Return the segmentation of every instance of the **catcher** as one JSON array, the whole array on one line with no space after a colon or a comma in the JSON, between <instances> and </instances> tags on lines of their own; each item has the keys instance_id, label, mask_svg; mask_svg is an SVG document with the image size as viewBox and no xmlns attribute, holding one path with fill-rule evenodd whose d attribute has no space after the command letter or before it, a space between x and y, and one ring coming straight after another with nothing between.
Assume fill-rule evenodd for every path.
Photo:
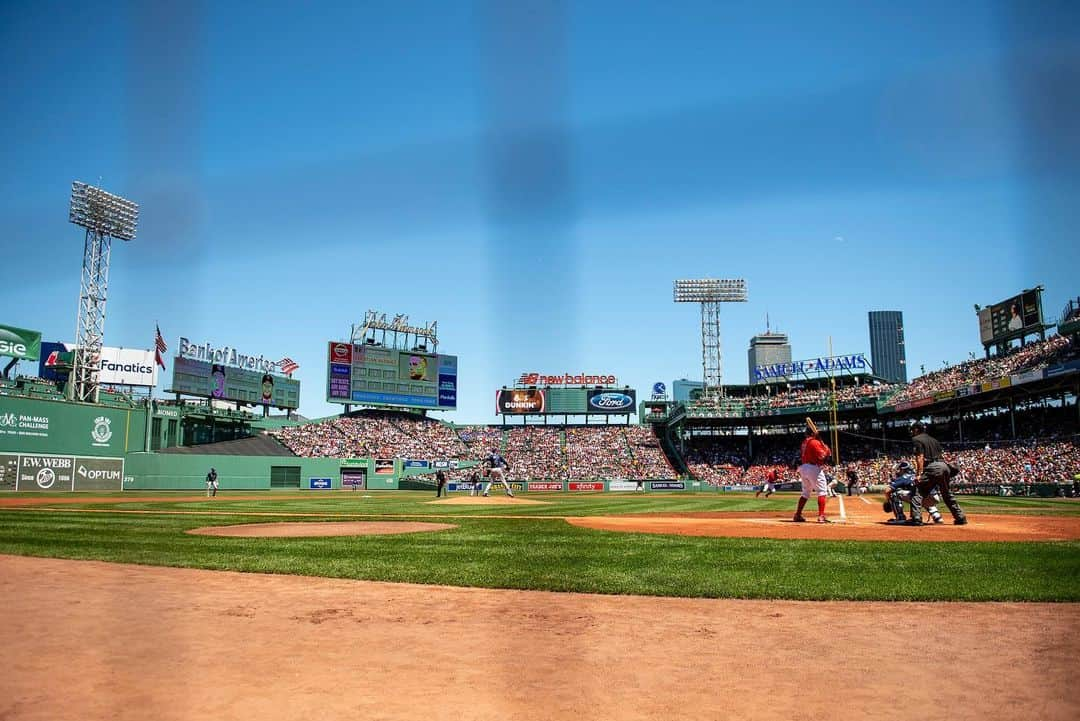
<instances>
[{"instance_id":1,"label":"catcher","mask_svg":"<svg viewBox=\"0 0 1080 721\"><path fill-rule=\"evenodd\" d=\"M901 461L897 467L897 476L885 490L885 499L883 503L883 510L887 513L893 513L894 517L886 522L891 525L900 525L906 523L903 505L904 500L910 502L915 489L915 480L914 469L908 461ZM931 503L926 509L935 524L944 523L936 504L942 500L936 490L930 496Z\"/></svg>"}]
</instances>

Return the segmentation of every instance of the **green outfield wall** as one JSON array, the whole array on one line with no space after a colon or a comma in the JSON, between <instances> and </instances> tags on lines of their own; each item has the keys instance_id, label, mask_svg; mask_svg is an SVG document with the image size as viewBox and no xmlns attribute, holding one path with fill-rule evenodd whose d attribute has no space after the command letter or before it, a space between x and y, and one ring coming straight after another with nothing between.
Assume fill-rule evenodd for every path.
<instances>
[{"instance_id":1,"label":"green outfield wall","mask_svg":"<svg viewBox=\"0 0 1080 721\"><path fill-rule=\"evenodd\" d=\"M146 432L146 410L141 408L124 409L107 406L0 395L0 452L63 454L77 456L119 457L133 451L142 450Z\"/></svg>"},{"instance_id":2,"label":"green outfield wall","mask_svg":"<svg viewBox=\"0 0 1080 721\"><path fill-rule=\"evenodd\" d=\"M369 459L302 458L283 456L236 456L142 453L134 453L126 457L124 490L128 491L157 490L205 490L206 475L212 467L217 471L220 490L303 490L318 493L322 489L318 483L313 491L310 479L329 479L329 485L325 490L342 489L342 469L364 476L365 485L357 487L368 490L396 490L398 486L398 475L375 475L374 462Z\"/></svg>"}]
</instances>

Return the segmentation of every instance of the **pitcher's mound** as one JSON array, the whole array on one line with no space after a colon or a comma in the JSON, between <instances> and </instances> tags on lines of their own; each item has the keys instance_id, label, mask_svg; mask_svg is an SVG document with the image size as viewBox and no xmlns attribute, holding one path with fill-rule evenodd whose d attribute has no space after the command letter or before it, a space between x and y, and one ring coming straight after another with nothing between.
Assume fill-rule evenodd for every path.
<instances>
[{"instance_id":1,"label":"pitcher's mound","mask_svg":"<svg viewBox=\"0 0 1080 721\"><path fill-rule=\"evenodd\" d=\"M493 496L488 497L476 496L457 496L428 502L434 504L457 505L548 505L548 502L527 499L519 497L508 497L504 495Z\"/></svg>"},{"instance_id":2,"label":"pitcher's mound","mask_svg":"<svg viewBox=\"0 0 1080 721\"><path fill-rule=\"evenodd\" d=\"M239 537L310 537L383 535L438 531L456 528L454 524L419 522L406 522L362 521L360 522L296 522L248 524L199 528L186 531L190 534L199 535Z\"/></svg>"}]
</instances>

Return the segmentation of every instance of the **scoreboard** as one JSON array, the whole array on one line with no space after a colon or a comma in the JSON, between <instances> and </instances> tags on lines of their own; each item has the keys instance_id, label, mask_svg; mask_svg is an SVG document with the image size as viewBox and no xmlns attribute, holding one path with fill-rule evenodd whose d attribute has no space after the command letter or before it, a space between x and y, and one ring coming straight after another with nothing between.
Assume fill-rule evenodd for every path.
<instances>
[{"instance_id":1,"label":"scoreboard","mask_svg":"<svg viewBox=\"0 0 1080 721\"><path fill-rule=\"evenodd\" d=\"M328 345L327 401L334 403L453 410L457 408L457 356L396 349L374 344L357 344L330 341Z\"/></svg>"},{"instance_id":2,"label":"scoreboard","mask_svg":"<svg viewBox=\"0 0 1080 721\"><path fill-rule=\"evenodd\" d=\"M1043 325L1041 297L1041 288L1028 290L1018 295L979 311L980 341L985 345L1017 337L1040 329Z\"/></svg>"},{"instance_id":3,"label":"scoreboard","mask_svg":"<svg viewBox=\"0 0 1080 721\"><path fill-rule=\"evenodd\" d=\"M167 392L258 405L263 405L292 410L299 407L300 381L284 376L239 368L229 365L212 363L176 356L173 360L173 372L171 388Z\"/></svg>"}]
</instances>

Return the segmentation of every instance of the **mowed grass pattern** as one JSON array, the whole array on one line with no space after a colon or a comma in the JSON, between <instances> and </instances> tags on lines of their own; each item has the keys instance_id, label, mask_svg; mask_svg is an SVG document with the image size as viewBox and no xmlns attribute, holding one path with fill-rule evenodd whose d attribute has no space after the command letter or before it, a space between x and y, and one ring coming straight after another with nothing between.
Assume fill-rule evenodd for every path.
<instances>
[{"instance_id":1,"label":"mowed grass pattern","mask_svg":"<svg viewBox=\"0 0 1080 721\"><path fill-rule=\"evenodd\" d=\"M423 492L365 493L357 492L295 499L272 493L247 493L240 500L184 501L165 493L155 502L115 503L105 496L74 506L0 510L0 553L111 561L166 566L479 587L691 597L855 600L1080 601L1080 543L939 543L706 538L610 532L571 527L562 516L729 511L791 511L796 496L780 495L768 500L725 494L569 495L528 495L548 505L481 506L432 504L432 494ZM454 530L404 535L313 538L228 538L188 535L184 531L202 526L283 521L376 520L437 520L457 524ZM961 501L971 514L1011 512L1080 515L1080 503L1048 499L965 498ZM245 514L314 514L288 518Z\"/></svg>"}]
</instances>

